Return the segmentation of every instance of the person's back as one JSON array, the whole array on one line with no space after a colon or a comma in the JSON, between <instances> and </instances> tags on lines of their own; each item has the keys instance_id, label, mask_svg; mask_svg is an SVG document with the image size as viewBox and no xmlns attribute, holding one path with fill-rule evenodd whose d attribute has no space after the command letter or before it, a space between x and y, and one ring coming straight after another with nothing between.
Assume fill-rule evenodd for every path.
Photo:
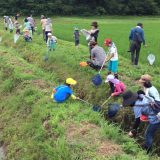
<instances>
[{"instance_id":1,"label":"person's back","mask_svg":"<svg viewBox=\"0 0 160 160\"><path fill-rule=\"evenodd\" d=\"M72 91L70 87L66 85L61 85L55 89L56 91L54 95L54 100L57 102L63 102L67 99L68 99L70 95L72 95L73 92Z\"/></svg>"},{"instance_id":2,"label":"person's back","mask_svg":"<svg viewBox=\"0 0 160 160\"><path fill-rule=\"evenodd\" d=\"M160 101L160 96L158 90L153 86L147 89L146 90L146 95L151 97L155 99L156 101Z\"/></svg>"},{"instance_id":3,"label":"person's back","mask_svg":"<svg viewBox=\"0 0 160 160\"><path fill-rule=\"evenodd\" d=\"M31 16L27 18L27 19L30 23L33 28L35 24L34 21L34 20Z\"/></svg>"},{"instance_id":4,"label":"person's back","mask_svg":"<svg viewBox=\"0 0 160 160\"><path fill-rule=\"evenodd\" d=\"M102 66L104 61L106 57L106 54L103 48L97 45L91 50L91 57L92 57L94 62L95 62L96 65L101 66Z\"/></svg>"}]
</instances>

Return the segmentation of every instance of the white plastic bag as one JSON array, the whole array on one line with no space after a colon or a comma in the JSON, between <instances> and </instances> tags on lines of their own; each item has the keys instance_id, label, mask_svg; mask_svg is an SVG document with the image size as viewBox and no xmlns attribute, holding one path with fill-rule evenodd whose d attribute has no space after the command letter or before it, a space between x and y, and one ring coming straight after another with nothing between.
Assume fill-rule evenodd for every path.
<instances>
[{"instance_id":1,"label":"white plastic bag","mask_svg":"<svg viewBox=\"0 0 160 160\"><path fill-rule=\"evenodd\" d=\"M80 30L82 34L86 37L86 41L90 41L91 40L91 36L89 32L85 29L81 29L83 30Z\"/></svg>"}]
</instances>

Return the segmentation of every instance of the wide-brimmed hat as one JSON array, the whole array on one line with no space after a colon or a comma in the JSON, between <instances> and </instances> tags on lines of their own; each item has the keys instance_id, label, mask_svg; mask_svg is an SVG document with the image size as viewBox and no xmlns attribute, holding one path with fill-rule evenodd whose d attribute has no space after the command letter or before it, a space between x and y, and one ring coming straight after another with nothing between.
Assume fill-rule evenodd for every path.
<instances>
[{"instance_id":1,"label":"wide-brimmed hat","mask_svg":"<svg viewBox=\"0 0 160 160\"><path fill-rule=\"evenodd\" d=\"M98 27L98 23L95 21L93 22L92 22L91 26Z\"/></svg>"},{"instance_id":2,"label":"wide-brimmed hat","mask_svg":"<svg viewBox=\"0 0 160 160\"><path fill-rule=\"evenodd\" d=\"M128 91L124 93L123 96L123 106L129 106L133 104L135 101L136 103L137 97L138 99L138 94L136 93L131 92L133 91Z\"/></svg>"},{"instance_id":3,"label":"wide-brimmed hat","mask_svg":"<svg viewBox=\"0 0 160 160\"><path fill-rule=\"evenodd\" d=\"M77 84L77 80L76 82L75 80L71 78L67 78L66 81L67 84L72 85L76 85Z\"/></svg>"},{"instance_id":4,"label":"wide-brimmed hat","mask_svg":"<svg viewBox=\"0 0 160 160\"><path fill-rule=\"evenodd\" d=\"M150 75L146 74L144 75L142 75L139 81L141 83L143 83L148 82L152 80L152 77Z\"/></svg>"}]
</instances>

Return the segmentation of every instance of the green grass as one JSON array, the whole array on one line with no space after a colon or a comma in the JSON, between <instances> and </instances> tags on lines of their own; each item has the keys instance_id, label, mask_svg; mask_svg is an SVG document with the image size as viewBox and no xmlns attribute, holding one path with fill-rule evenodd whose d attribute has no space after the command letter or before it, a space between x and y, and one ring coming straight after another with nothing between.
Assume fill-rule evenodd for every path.
<instances>
[{"instance_id":1,"label":"green grass","mask_svg":"<svg viewBox=\"0 0 160 160\"><path fill-rule=\"evenodd\" d=\"M134 141L127 137L123 131L117 126L119 125L123 128L130 127L131 115L127 108L124 115L122 110L118 115L115 120L118 124L114 125L109 122L104 120L102 115L93 112L89 106L76 101L71 100L65 103L60 105L53 103L50 98L50 94L53 87L65 82L63 81L68 77L72 77L76 79L78 83L74 90L77 95L89 101L94 104L101 104L109 95L109 87L105 84L102 85L96 88L91 84L91 79L97 72L94 71L88 68L79 68L79 62L86 60L88 56L88 47L81 45L79 50L76 50L73 43L59 39L56 51L50 54L49 60L46 64L42 59L46 52L46 47L43 41L41 40L42 36L35 35L32 43L25 43L21 37L17 44L13 44L13 37L8 33L3 33L2 29L0 33L3 34L3 41L0 45L0 101L1 99L0 109L1 113L0 118L1 123L0 126L3 134L0 135L0 140L3 140L7 146L7 159L36 159L62 160L87 159L138 159L149 159L149 157L145 155ZM160 71L158 66L149 67L147 64L140 64L139 68L133 68L125 57L120 56L120 65L119 69L120 77L125 83L129 89L136 91L139 87L135 81L144 73L149 73L154 77L153 82L156 87L160 89L159 79L160 77ZM98 126L99 137L95 138L97 143L90 145L92 141L88 141L92 138L93 134L88 132L89 136L86 143L83 141L79 142L80 137L70 142L66 137L68 126L72 124L77 124L77 127L84 122ZM114 156L114 155L108 158L95 154L98 146L98 139L101 141L110 139L121 147L123 151L122 155ZM55 26L56 35L63 40L67 33L68 35L66 40L72 41L72 27L65 32L61 32L65 26L59 24L66 23L66 27L72 26L72 24L69 20L79 23L80 19L76 18L55 18ZM84 27L89 25L92 19L87 19L83 21ZM45 120L48 120L49 128L45 129L43 125ZM109 24L115 23L120 24L120 20L115 19ZM126 115L130 115L126 125L124 118ZM107 71L102 71L102 77L105 78ZM116 98L111 100L121 102L121 98ZM104 21L104 19L100 19L100 21ZM155 156L153 159L157 159Z\"/></svg>"}]
</instances>

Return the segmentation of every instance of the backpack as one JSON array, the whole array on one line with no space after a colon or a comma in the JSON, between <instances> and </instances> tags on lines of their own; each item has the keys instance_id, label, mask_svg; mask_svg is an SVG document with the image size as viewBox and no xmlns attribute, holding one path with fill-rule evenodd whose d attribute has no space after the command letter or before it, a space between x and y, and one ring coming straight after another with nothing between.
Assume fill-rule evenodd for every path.
<instances>
[{"instance_id":1,"label":"backpack","mask_svg":"<svg viewBox=\"0 0 160 160\"><path fill-rule=\"evenodd\" d=\"M150 105L152 109L155 113L156 114L158 114L160 111L160 101L153 100L155 101L152 103L150 103Z\"/></svg>"},{"instance_id":2,"label":"backpack","mask_svg":"<svg viewBox=\"0 0 160 160\"><path fill-rule=\"evenodd\" d=\"M142 43L143 41L141 36L139 32L137 32L136 28L134 33L135 39L135 41L139 43Z\"/></svg>"}]
</instances>

